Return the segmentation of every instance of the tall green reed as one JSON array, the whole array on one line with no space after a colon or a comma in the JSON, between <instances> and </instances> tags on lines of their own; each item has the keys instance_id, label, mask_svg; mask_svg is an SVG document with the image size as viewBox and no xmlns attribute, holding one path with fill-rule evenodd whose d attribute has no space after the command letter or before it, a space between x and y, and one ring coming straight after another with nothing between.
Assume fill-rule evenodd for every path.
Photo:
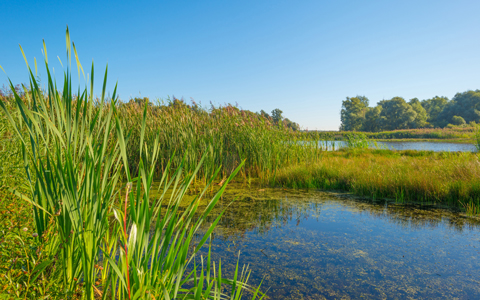
<instances>
[{"instance_id":1,"label":"tall green reed","mask_svg":"<svg viewBox=\"0 0 480 300\"><path fill-rule=\"evenodd\" d=\"M477 126L475 130L474 140L474 144L477 150L477 152L480 152L480 126Z\"/></svg>"},{"instance_id":2,"label":"tall green reed","mask_svg":"<svg viewBox=\"0 0 480 300\"><path fill-rule=\"evenodd\" d=\"M354 132L356 133L346 132L348 133L344 133L345 148L350 149L366 149L373 146L375 147L377 146L375 142L370 140L366 135L365 133L361 132Z\"/></svg>"},{"instance_id":3,"label":"tall green reed","mask_svg":"<svg viewBox=\"0 0 480 300\"><path fill-rule=\"evenodd\" d=\"M291 130L282 124L274 124L260 115L252 112L243 110L231 105L217 107L203 108L195 104L190 105L176 99L168 103L147 105L147 123L145 135L145 142L150 145L158 134L160 138L160 149L161 157L170 157L175 153L172 164L176 166L185 159L185 169L192 172L201 158L205 155L205 165L199 172L200 178L207 178L212 174L216 166L223 165L220 176L224 177L236 167L241 161L245 160L245 168L240 171L242 177L263 177L274 172L277 168L301 161L310 161L317 160L322 149L319 145L321 135L313 135ZM120 105L119 112L126 128L134 128L131 134L131 138L138 141L140 137L140 129L136 125L142 118L143 108L145 104L132 101ZM127 152L129 161L136 166L139 159L139 149L135 147L130 147ZM165 159L157 164L158 172L162 171L165 166Z\"/></svg>"},{"instance_id":4,"label":"tall green reed","mask_svg":"<svg viewBox=\"0 0 480 300\"><path fill-rule=\"evenodd\" d=\"M28 191L24 193L11 188L11 191L31 205L39 242L43 245L42 251L44 259L34 264L34 280L43 277L56 282L62 288L56 293L68 297L91 299L96 297L118 299L178 299L218 299L226 297L223 285L228 285L231 299L239 299L247 288L253 291L253 299L262 294L257 290L247 286L249 269L237 270L232 280L221 278L221 267L211 262L210 255L199 264L195 260L197 252L208 240L221 214L202 236L199 231L201 225L220 197L227 184L240 169L241 163L231 174L203 212L197 213L200 199L205 196L208 184L200 195L181 213L178 206L205 160L200 158L195 169L187 174L182 171L189 162L187 154L177 165L175 173L169 174L171 161L166 160L160 186L163 195L151 202L150 195L154 180L157 161L163 157L160 148L161 136L157 135L152 143L146 144L147 105L143 111L138 138L126 131L118 107L115 89L111 98L106 98L107 69L104 76L101 99L94 99L94 68L92 63L89 85L74 94L71 75L71 59L74 54L79 75L84 72L67 28L66 36L67 54L67 67L63 80L63 91L59 91L50 73L46 46L43 44L48 86L46 91L41 89L22 50L30 76L29 86L21 98L10 81L15 103L13 110L2 100L0 106L20 141ZM138 146L138 166L132 167L128 150ZM201 240L193 250L191 245L193 237L200 234ZM216 168L211 174L210 184L221 168ZM127 188L124 199L121 191Z\"/></svg>"}]
</instances>

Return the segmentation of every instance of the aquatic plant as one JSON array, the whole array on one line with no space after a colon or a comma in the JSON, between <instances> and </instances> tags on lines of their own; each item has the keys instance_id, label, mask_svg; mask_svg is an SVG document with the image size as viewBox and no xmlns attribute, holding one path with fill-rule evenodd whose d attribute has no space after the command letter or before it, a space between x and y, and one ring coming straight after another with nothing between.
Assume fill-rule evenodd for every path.
<instances>
[{"instance_id":1,"label":"aquatic plant","mask_svg":"<svg viewBox=\"0 0 480 300\"><path fill-rule=\"evenodd\" d=\"M476 146L477 152L480 152L480 126L477 126L476 129L474 139L475 137L474 145Z\"/></svg>"},{"instance_id":2,"label":"aquatic plant","mask_svg":"<svg viewBox=\"0 0 480 300\"><path fill-rule=\"evenodd\" d=\"M346 132L344 134L345 148L350 149L366 149L373 146L376 146L376 143L367 138L366 134L362 132Z\"/></svg>"},{"instance_id":3,"label":"aquatic plant","mask_svg":"<svg viewBox=\"0 0 480 300\"><path fill-rule=\"evenodd\" d=\"M198 203L220 171L219 167L213 170L202 192L181 212L179 205L207 156L200 157L194 170L186 174L184 170L187 158L179 162L171 173L171 161L166 160L159 187L160 196L151 201L150 196L156 174L155 169L159 156L160 135L156 137L150 147L144 143L147 123L147 105L143 109L143 118L135 125L140 127L138 140L130 139L120 118L115 89L110 100L106 96L107 69L100 99L93 99L94 68L92 63L90 85L74 94L71 80L72 58L74 53L79 75L84 72L67 28L66 36L67 52L67 69L64 74L63 91L58 90L50 72L45 43L44 52L48 84L46 92L41 89L26 59L29 76L29 87L24 87L24 95L20 95L10 81L14 104L12 108L5 100L0 105L13 133L20 143L27 190L9 190L31 206L36 231L34 236L36 248L25 246L27 269L21 270L27 276L15 278L16 296L27 298L54 297L118 299L192 299L219 299L227 297L238 300L246 290L250 290L252 298L263 297L258 288L250 288L247 284L249 273L247 267L240 270L237 263L234 279L222 278L221 264L216 265L211 260L210 252L205 258L195 255L207 242L222 213L202 234L198 230L224 191L227 184L241 169L242 163L233 169L203 212L197 212ZM138 147L138 165L134 176L128 157L128 147ZM193 247L192 238L200 235L200 241Z\"/></svg>"},{"instance_id":4,"label":"aquatic plant","mask_svg":"<svg viewBox=\"0 0 480 300\"><path fill-rule=\"evenodd\" d=\"M221 176L224 177L242 161L245 160L245 168L241 171L241 175L245 180L251 177L265 177L275 172L277 168L301 161L315 161L322 151L318 142L322 139L322 135L306 135L302 132L289 129L281 123L277 124L272 123L261 115L248 111L242 110L235 106L229 104L218 107L203 108L195 103L188 105L177 98L169 101L147 106L147 124L145 132L145 143L151 147L158 133L160 139L159 151L162 158L157 165L157 172L161 172L165 168L166 158L172 157L172 166L177 166L184 159L184 169L193 171L201 157L206 154L205 165L199 172L200 177L204 180L210 176L217 166L222 165ZM136 125L142 117L144 104L132 101L119 105L118 114L126 129L131 127L130 136L131 140L139 141L140 131ZM132 167L138 165L139 153L138 147L129 146L127 150L129 162Z\"/></svg>"},{"instance_id":5,"label":"aquatic plant","mask_svg":"<svg viewBox=\"0 0 480 300\"><path fill-rule=\"evenodd\" d=\"M278 169L275 178L271 178L271 184L287 187L302 188L318 188L328 190L339 190L350 191L362 196L395 199L399 202L406 203L412 202L428 204L439 204L479 212L480 184L478 180L480 176L480 166L477 153L455 153L443 152L437 153L426 151L411 151L372 150L364 149L360 151L345 150L334 152L327 152L323 154L321 161L311 164L304 164Z\"/></svg>"},{"instance_id":6,"label":"aquatic plant","mask_svg":"<svg viewBox=\"0 0 480 300\"><path fill-rule=\"evenodd\" d=\"M467 127L438 128L403 129L390 131L372 132L366 132L367 137L375 139L423 139L446 140L468 140L472 139L475 131L475 126L471 126Z\"/></svg>"}]
</instances>

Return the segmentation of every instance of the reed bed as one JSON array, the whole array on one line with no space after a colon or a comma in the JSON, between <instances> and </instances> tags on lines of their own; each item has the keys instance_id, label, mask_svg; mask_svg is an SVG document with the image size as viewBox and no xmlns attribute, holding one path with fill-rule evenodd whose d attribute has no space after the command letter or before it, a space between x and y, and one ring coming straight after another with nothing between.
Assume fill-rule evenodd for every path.
<instances>
[{"instance_id":1,"label":"reed bed","mask_svg":"<svg viewBox=\"0 0 480 300\"><path fill-rule=\"evenodd\" d=\"M117 101L115 108L117 116L125 130L125 137L130 141L126 150L131 173L137 174L140 157L139 147L142 119L146 119L142 144L149 148L158 147L160 159L155 167L156 174L162 174L169 160L172 167L176 168L182 163L187 172L193 171L203 156L205 163L196 175L204 181L211 176L218 166L222 166L220 176L225 177L242 162L245 161L245 166L240 173L242 177L266 178L278 168L304 161L315 161L325 149L324 144L333 136L316 132L305 133L288 128L284 122L274 123L260 114L238 108L230 104L222 106L205 108L193 103L189 105L176 98L162 102L134 101L125 102ZM108 114L113 107L109 104L102 104L97 98L86 104L88 110L95 114ZM116 136L111 133L107 140L108 147L114 147L116 140ZM11 108L15 102L14 97L6 97L3 101ZM25 97L30 93L28 89L18 96L25 102ZM72 102L74 111L77 100L74 95Z\"/></svg>"},{"instance_id":2,"label":"reed bed","mask_svg":"<svg viewBox=\"0 0 480 300\"><path fill-rule=\"evenodd\" d=\"M125 128L133 128L130 132L130 139L139 140L139 127L135 126L142 117L143 107L147 105L147 121L145 137L145 143L151 146L154 142L154 137L158 134L160 139L158 144L161 160L157 167L157 172L163 172L167 158L173 157L172 163L174 167L184 159L186 170L193 170L201 157L205 154L205 166L199 173L205 178L211 175L216 166L223 166L221 173L223 177L235 168L240 162L245 161L245 167L241 172L241 177L264 177L274 173L276 169L290 164L317 159L322 150L319 142L323 135L308 136L300 132L289 129L282 123L276 125L259 114L243 110L229 104L219 107L202 108L194 103L188 105L177 99L164 104L139 104L134 102L121 104L119 108L120 119L124 122ZM137 165L139 155L137 147L131 147L127 149L130 165Z\"/></svg>"},{"instance_id":3,"label":"reed bed","mask_svg":"<svg viewBox=\"0 0 480 300\"><path fill-rule=\"evenodd\" d=\"M20 188L10 186L13 180L8 180L3 196L9 194L28 205L17 205L30 209L30 221L22 234L7 234L2 230L2 249L0 282L2 298L52 299L239 299L248 291L252 299L264 297L260 290L247 284L250 272L247 267L237 267L232 278L222 278L221 263L212 262L210 253L205 257L196 255L202 246L207 245L212 232L221 217L222 213L201 234L199 230L220 198L227 185L243 166L243 162L230 170L217 192L209 196L208 204L202 211L198 210L200 200L207 197L207 190L220 172L220 166L213 170L203 188L187 207L180 210L180 204L205 162L207 155L199 157L193 170L186 157L179 161L165 159L164 171L158 176L156 169L161 153L159 148L161 137L157 134L150 145L146 144L147 106L143 108L142 118L134 125L139 128L137 139L127 132L121 119L115 89L111 98L105 98L106 71L101 99L93 99L94 70L92 65L90 86L74 94L71 81L71 59L74 53L79 71L84 72L67 30L67 69L64 74L63 91L59 91L51 75L44 45L45 63L49 87L43 92L26 60L31 82L22 95L10 84L14 101L0 101L3 114L1 133L5 143L11 136L20 147L15 151L4 143L1 147L2 159L8 160L7 153L23 167ZM4 242L19 245L21 254L5 252ZM131 166L127 150L132 147L138 149L135 167ZM159 181L155 198L150 197L155 179ZM4 209L2 216L13 210L11 201ZM8 218L7 222L22 222L21 218ZM13 164L5 168L13 171ZM10 229L20 224L11 224Z\"/></svg>"},{"instance_id":4,"label":"reed bed","mask_svg":"<svg viewBox=\"0 0 480 300\"><path fill-rule=\"evenodd\" d=\"M350 191L358 195L376 198L387 198L406 203L411 202L427 204L437 204L464 209L470 214L478 214L480 207L480 162L477 153L438 153L422 151L402 151L354 149L324 153L320 161L313 164L300 164L280 169L270 179L271 185L296 188L317 188L327 190L339 190Z\"/></svg>"}]
</instances>

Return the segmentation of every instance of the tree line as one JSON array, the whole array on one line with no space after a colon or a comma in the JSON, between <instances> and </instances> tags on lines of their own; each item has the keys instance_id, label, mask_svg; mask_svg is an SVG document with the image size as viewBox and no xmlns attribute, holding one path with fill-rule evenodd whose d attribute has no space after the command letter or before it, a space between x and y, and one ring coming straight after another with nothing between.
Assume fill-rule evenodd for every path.
<instances>
[{"instance_id":1,"label":"tree line","mask_svg":"<svg viewBox=\"0 0 480 300\"><path fill-rule=\"evenodd\" d=\"M455 125L475 124L480 123L480 90L471 90L461 93L457 93L451 100L446 97L436 96L430 99L420 100L416 98L411 99L407 102L403 97L394 97L389 100L383 100L377 103L376 107L370 107L368 98L364 96L348 97L342 101L340 130L345 131L361 131L374 132L401 129L426 128L445 127Z\"/></svg>"}]
</instances>

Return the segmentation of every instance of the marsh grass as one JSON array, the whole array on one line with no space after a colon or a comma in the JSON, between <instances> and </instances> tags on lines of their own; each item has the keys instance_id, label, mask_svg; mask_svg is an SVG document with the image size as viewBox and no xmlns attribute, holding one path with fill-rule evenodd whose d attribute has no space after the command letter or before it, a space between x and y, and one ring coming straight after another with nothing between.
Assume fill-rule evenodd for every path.
<instances>
[{"instance_id":1,"label":"marsh grass","mask_svg":"<svg viewBox=\"0 0 480 300\"><path fill-rule=\"evenodd\" d=\"M428 128L408 129L396 130L392 131L372 132L368 132L364 133L370 138L375 139L425 139L446 140L463 139L472 140L474 136L476 130L476 126L467 126L463 127L457 126L459 127L445 128Z\"/></svg>"},{"instance_id":2,"label":"marsh grass","mask_svg":"<svg viewBox=\"0 0 480 300\"><path fill-rule=\"evenodd\" d=\"M35 231L27 241L21 236L3 236L3 243L8 237L21 241L23 254L19 274L9 274L2 277L12 284L3 289L19 298L146 299L240 299L248 289L252 298L263 297L258 288L248 287L249 269L237 266L232 279L222 278L221 265L211 261L210 252L205 258L196 255L200 248L207 243L222 214L202 234L198 230L221 196L227 185L243 166L243 161L231 170L218 191L213 195L205 209L197 213L199 202L221 170L220 166L211 169L203 189L184 211L178 212L179 204L207 159L208 155L199 156L194 168L186 152L181 160L175 160L175 152L166 161L160 179L159 196L152 200L150 195L161 153L159 145L161 137L158 133L151 144L146 143L147 112L148 104L143 108L142 117L135 125L140 128L137 137L126 131L118 107L115 89L111 98L105 97L107 74L106 70L101 99L93 99L94 68L92 63L90 86L74 94L71 81L71 60L74 53L79 74L84 72L67 28L67 69L64 74L63 91L59 91L50 73L46 48L44 43L45 62L48 84L46 92L41 89L26 59L30 80L22 95L10 84L13 95L12 101L1 101L0 105L8 122L2 121L2 134L15 136L20 146L25 189L7 188L7 192L16 196L17 201L25 201L31 210ZM138 150L135 168L130 163L128 151L133 147ZM193 236L201 240L192 248ZM9 268L14 268L17 261L16 257Z\"/></svg>"},{"instance_id":3,"label":"marsh grass","mask_svg":"<svg viewBox=\"0 0 480 300\"><path fill-rule=\"evenodd\" d=\"M480 163L477 153L458 153L418 151L362 150L355 149L324 153L320 161L313 164L301 164L277 170L275 178L272 177L270 183L274 185L296 188L317 188L327 190L341 190L353 192L358 195L376 198L390 198L402 203L407 203L411 202L427 204L438 204L465 209L470 214L476 214L480 207L479 203L480 197Z\"/></svg>"},{"instance_id":4,"label":"marsh grass","mask_svg":"<svg viewBox=\"0 0 480 300\"><path fill-rule=\"evenodd\" d=\"M199 178L207 179L213 173L217 166L224 166L220 172L222 178L226 177L240 162L245 161L245 168L240 171L241 176L245 181L249 178L263 178L273 173L278 168L303 161L315 161L323 150L318 142L327 137L320 134L312 135L307 135L302 132L291 130L282 123L276 124L258 114L244 110L229 104L218 107L202 108L194 103L190 106L176 98L169 102L147 105L147 122L145 132L145 141L146 145L152 145L156 136L159 136L159 154L162 158L157 165L157 172L161 173L165 169L166 159L172 157L172 166L176 167L182 160L186 171L193 171L201 157L205 156L205 165L199 172ZM140 129L136 125L142 118L144 103L131 102L120 104L118 112L125 128L131 129L130 138L135 141L139 140ZM131 145L127 150L130 166L138 166L139 148Z\"/></svg>"},{"instance_id":5,"label":"marsh grass","mask_svg":"<svg viewBox=\"0 0 480 300\"><path fill-rule=\"evenodd\" d=\"M344 133L345 148L350 150L355 149L367 149L371 147L375 147L376 149L377 145L376 142L369 139L365 133L361 132L346 132L348 133Z\"/></svg>"},{"instance_id":6,"label":"marsh grass","mask_svg":"<svg viewBox=\"0 0 480 300\"><path fill-rule=\"evenodd\" d=\"M476 129L474 139L475 137L474 142L475 147L476 145L477 152L480 152L480 126L477 126Z\"/></svg>"}]
</instances>

